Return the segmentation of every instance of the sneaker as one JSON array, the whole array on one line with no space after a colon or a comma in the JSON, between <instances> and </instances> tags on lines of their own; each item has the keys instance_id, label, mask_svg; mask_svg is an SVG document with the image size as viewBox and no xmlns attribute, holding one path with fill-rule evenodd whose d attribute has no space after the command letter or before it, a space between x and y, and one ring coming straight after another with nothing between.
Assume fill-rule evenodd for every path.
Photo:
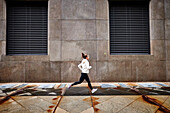
<instances>
[{"instance_id":1,"label":"sneaker","mask_svg":"<svg viewBox=\"0 0 170 113\"><path fill-rule=\"evenodd\" d=\"M67 87L69 90L71 88L71 84L68 84Z\"/></svg>"},{"instance_id":2,"label":"sneaker","mask_svg":"<svg viewBox=\"0 0 170 113\"><path fill-rule=\"evenodd\" d=\"M97 91L99 89L92 89L91 93L92 92L93 93Z\"/></svg>"}]
</instances>

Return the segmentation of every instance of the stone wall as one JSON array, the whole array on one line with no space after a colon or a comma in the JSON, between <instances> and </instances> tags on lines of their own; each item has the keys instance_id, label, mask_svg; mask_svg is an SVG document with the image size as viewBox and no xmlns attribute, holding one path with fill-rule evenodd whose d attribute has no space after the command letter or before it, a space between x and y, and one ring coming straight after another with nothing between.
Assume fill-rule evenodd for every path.
<instances>
[{"instance_id":1,"label":"stone wall","mask_svg":"<svg viewBox=\"0 0 170 113\"><path fill-rule=\"evenodd\" d=\"M5 14L6 4L4 0L0 0L0 82L69 82L78 80L81 72L77 66L81 60L81 54L82 52L86 53L90 55L90 63L93 67L90 71L89 78L94 82L124 81L170 81L170 35L170 0L151 0L150 5L150 35L151 55L109 55L109 23L108 0L48 0L48 7L49 11L48 15L49 19L48 27L48 55L44 56L6 56L6 16Z\"/></svg>"}]
</instances>

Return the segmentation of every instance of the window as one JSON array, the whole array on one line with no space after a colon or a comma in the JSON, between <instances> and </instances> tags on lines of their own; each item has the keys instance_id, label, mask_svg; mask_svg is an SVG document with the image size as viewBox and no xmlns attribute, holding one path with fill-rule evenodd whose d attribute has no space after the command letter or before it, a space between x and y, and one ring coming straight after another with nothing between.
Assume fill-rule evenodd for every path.
<instances>
[{"instance_id":1,"label":"window","mask_svg":"<svg viewBox=\"0 0 170 113\"><path fill-rule=\"evenodd\" d=\"M140 0L136 1L109 1L109 11L110 31L110 54L113 55L117 55L121 54L125 55L146 54L150 54L150 45L149 26L149 0Z\"/></svg>"},{"instance_id":2,"label":"window","mask_svg":"<svg viewBox=\"0 0 170 113\"><path fill-rule=\"evenodd\" d=\"M48 2L46 1L7 1L7 49L7 55L47 55L48 40L47 36L48 36L47 28L48 30Z\"/></svg>"}]
</instances>

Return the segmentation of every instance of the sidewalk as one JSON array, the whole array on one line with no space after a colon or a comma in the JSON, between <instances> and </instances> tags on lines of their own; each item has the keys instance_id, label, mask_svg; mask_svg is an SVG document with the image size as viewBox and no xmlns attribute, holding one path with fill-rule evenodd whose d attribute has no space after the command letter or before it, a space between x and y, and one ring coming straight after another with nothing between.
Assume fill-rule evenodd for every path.
<instances>
[{"instance_id":1,"label":"sidewalk","mask_svg":"<svg viewBox=\"0 0 170 113\"><path fill-rule=\"evenodd\" d=\"M69 83L1 83L0 86L0 113L163 113L165 109L167 113L167 109L170 110L170 82L115 82L105 83L92 83L92 86L99 89L92 95L87 85L87 83L83 83L79 85L73 87L69 89L66 88ZM134 88L142 94L139 94L131 89ZM149 101L145 98L150 97Z\"/></svg>"}]
</instances>

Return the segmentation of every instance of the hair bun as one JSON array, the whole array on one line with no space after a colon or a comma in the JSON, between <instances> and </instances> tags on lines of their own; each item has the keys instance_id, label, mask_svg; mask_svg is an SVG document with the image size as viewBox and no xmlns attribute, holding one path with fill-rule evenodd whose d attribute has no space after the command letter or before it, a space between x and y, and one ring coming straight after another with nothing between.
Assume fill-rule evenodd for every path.
<instances>
[{"instance_id":1,"label":"hair bun","mask_svg":"<svg viewBox=\"0 0 170 113\"><path fill-rule=\"evenodd\" d=\"M82 52L82 56L85 60L87 56L87 55L83 53Z\"/></svg>"}]
</instances>

